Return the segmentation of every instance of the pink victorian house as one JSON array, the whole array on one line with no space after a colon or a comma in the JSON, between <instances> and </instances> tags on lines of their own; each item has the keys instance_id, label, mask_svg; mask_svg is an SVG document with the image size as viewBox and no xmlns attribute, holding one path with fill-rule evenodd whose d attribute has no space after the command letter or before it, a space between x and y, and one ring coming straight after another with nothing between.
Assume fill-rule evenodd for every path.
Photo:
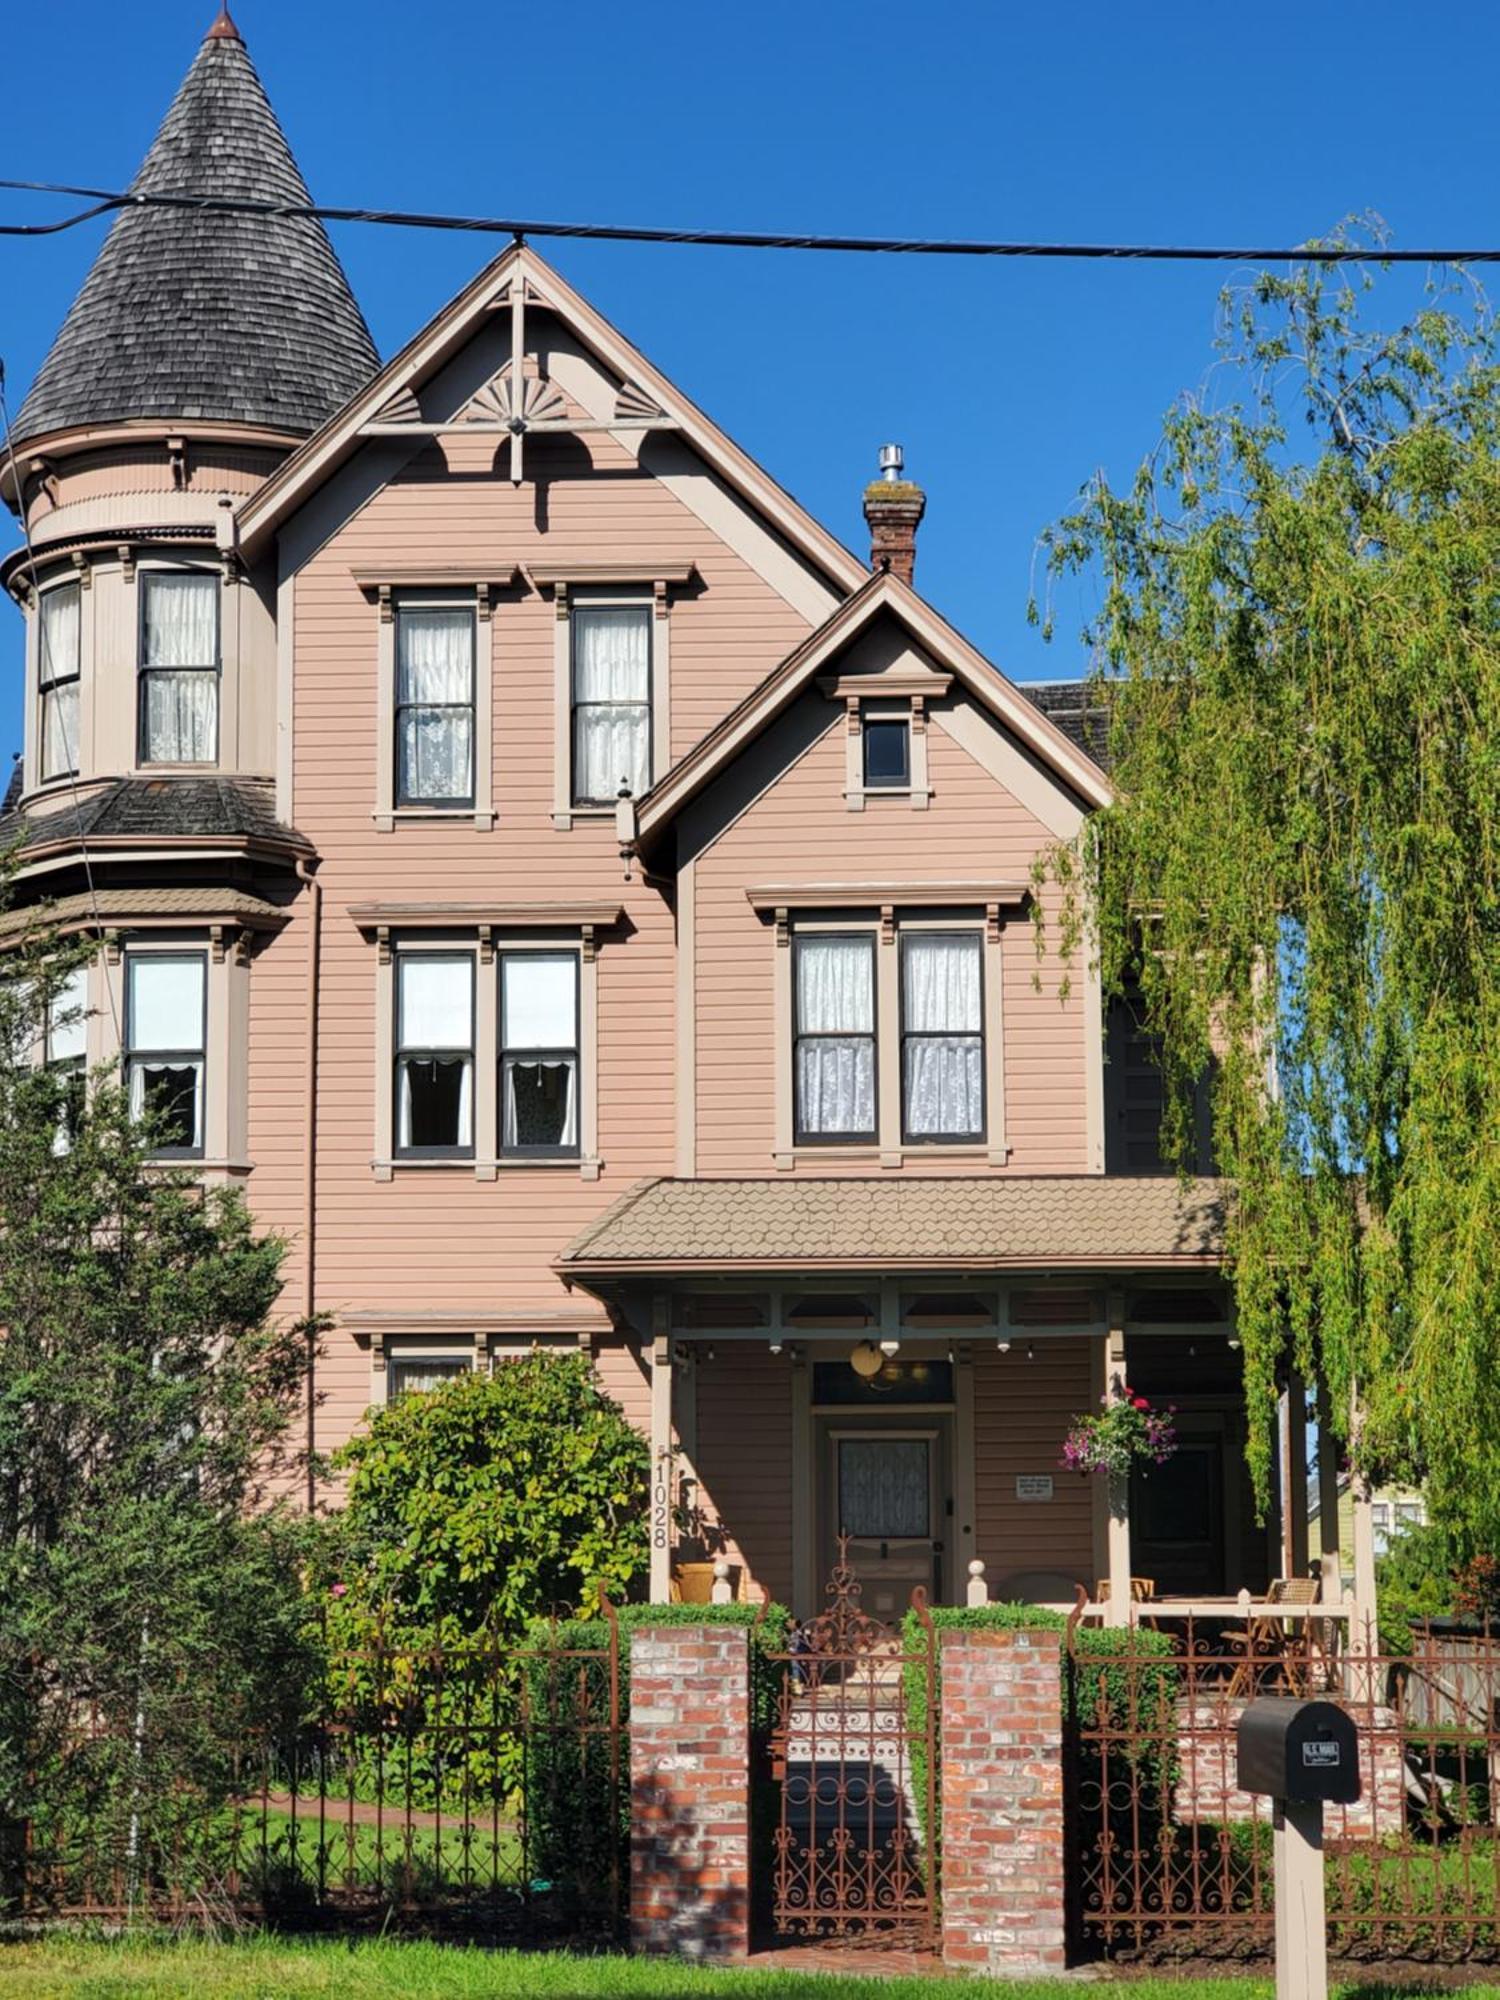
<instances>
[{"instance_id":1,"label":"pink victorian house","mask_svg":"<svg viewBox=\"0 0 1500 2000\"><path fill-rule=\"evenodd\" d=\"M850 1535L874 1611L898 1610L914 1583L960 1603L980 1561L992 1593L1062 1601L1112 1575L1117 1607L1133 1570L1166 1594L1222 1597L1308 1559L1304 1479L1290 1479L1287 1521L1257 1526L1244 1468L1242 1400L1213 1181L1182 1187L1156 1153L1159 1088L1146 1041L1086 973L1037 955L1028 910L1035 859L1111 798L1099 732L1079 687L1013 685L913 585L921 491L893 475L864 489L870 565L812 518L531 247L511 246L383 366L323 228L311 221L140 209L119 216L20 413L6 500L30 530L2 577L26 616L26 738L4 825L23 845L22 891L97 940L86 1031L58 1035L52 1060L120 1060L181 1159L243 1187L257 1219L289 1239L285 1310L327 1312L305 1443L331 1449L386 1398L536 1347L583 1350L655 1451L652 1592L666 1598L686 1557L720 1554L736 1591L815 1605L840 1530ZM201 47L137 183L303 202L304 185L235 26L223 15ZM1064 1430L1124 1379L1177 1406L1182 1450L1132 1495L1059 1469Z\"/></svg>"}]
</instances>

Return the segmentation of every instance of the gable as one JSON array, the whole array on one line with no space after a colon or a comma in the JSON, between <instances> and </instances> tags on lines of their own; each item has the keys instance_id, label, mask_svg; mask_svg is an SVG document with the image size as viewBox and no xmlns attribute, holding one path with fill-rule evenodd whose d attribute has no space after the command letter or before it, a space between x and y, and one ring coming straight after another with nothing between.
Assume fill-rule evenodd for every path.
<instances>
[{"instance_id":1,"label":"gable","mask_svg":"<svg viewBox=\"0 0 1500 2000\"><path fill-rule=\"evenodd\" d=\"M865 575L864 567L532 251L517 245L497 260L240 508L235 523L241 552L250 558L361 455L368 460L364 479L344 480L341 496L320 509L325 523L359 502L406 457L452 435L494 440L496 475L525 482L527 453L548 440L608 438L647 468L710 527L741 548L810 624L820 621Z\"/></svg>"}]
</instances>

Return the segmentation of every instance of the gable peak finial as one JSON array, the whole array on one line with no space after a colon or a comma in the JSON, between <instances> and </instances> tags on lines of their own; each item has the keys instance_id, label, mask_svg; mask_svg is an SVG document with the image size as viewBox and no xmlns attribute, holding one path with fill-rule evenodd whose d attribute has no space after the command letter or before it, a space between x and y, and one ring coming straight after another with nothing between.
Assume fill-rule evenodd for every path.
<instances>
[{"instance_id":1,"label":"gable peak finial","mask_svg":"<svg viewBox=\"0 0 1500 2000\"><path fill-rule=\"evenodd\" d=\"M230 40L243 43L243 37L229 12L227 4L221 4L220 10L205 39L217 39Z\"/></svg>"}]
</instances>

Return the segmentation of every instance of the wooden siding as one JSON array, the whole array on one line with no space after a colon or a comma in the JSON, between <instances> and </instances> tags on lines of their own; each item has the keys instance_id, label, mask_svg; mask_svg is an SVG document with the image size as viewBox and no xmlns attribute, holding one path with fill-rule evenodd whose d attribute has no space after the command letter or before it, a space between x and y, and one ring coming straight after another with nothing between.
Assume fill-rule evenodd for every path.
<instances>
[{"instance_id":1,"label":"wooden siding","mask_svg":"<svg viewBox=\"0 0 1500 2000\"><path fill-rule=\"evenodd\" d=\"M975 1353L974 1367L976 1486L976 1555L985 1562L991 1596L1002 1596L1006 1575L1024 1571L1056 1571L1093 1587L1093 1479L1061 1471L1058 1465L1062 1441L1073 1415L1092 1407L1090 1345L1086 1339L1038 1338L1029 1359L1025 1337L1017 1337L1009 1354L986 1348ZM1021 1501L1016 1498L1016 1477L1022 1474L1050 1474L1054 1483L1051 1501Z\"/></svg>"},{"instance_id":2,"label":"wooden siding","mask_svg":"<svg viewBox=\"0 0 1500 2000\"><path fill-rule=\"evenodd\" d=\"M928 730L930 806L917 812L903 799L871 800L861 813L846 808L843 712L830 704L828 728L815 744L699 857L696 865L697 1169L708 1175L770 1172L773 1165L776 1068L790 1056L776 1045L774 980L786 972L770 925L746 901L746 886L769 883L991 878L1024 881L1051 835L943 730ZM1019 910L1010 911L1002 946L1006 1138L1011 1152L1004 1172L1039 1174L1087 1171L1084 1012L1079 978L1068 1002L1059 998L1061 967L1055 953L1038 961L1030 920ZM880 1172L878 1161L832 1146L814 1156L798 1155L797 1172ZM904 1166L906 1172L989 1171L969 1154L959 1167L938 1148Z\"/></svg>"},{"instance_id":3,"label":"wooden siding","mask_svg":"<svg viewBox=\"0 0 1500 2000\"><path fill-rule=\"evenodd\" d=\"M791 1363L753 1344L725 1344L696 1365L697 1468L707 1512L723 1523L730 1539L726 1557L747 1570L742 1590L787 1604L792 1598L792 1527L791 1510L793 1437Z\"/></svg>"}]
</instances>

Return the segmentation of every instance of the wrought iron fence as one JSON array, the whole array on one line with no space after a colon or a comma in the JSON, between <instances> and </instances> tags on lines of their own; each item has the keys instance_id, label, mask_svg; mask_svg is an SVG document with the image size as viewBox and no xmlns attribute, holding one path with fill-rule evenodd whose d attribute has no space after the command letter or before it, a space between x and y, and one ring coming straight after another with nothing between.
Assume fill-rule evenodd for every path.
<instances>
[{"instance_id":1,"label":"wrought iron fence","mask_svg":"<svg viewBox=\"0 0 1500 2000\"><path fill-rule=\"evenodd\" d=\"M1170 1652L1155 1631L1122 1631L1104 1648L1070 1628L1066 1667L1067 1829L1074 1951L1110 1956L1251 1955L1270 1950L1273 1937L1272 1805L1236 1789L1236 1727L1245 1702L1258 1694L1313 1694L1346 1707L1358 1729L1361 1798L1325 1811L1325 1864L1330 1950L1340 1957L1421 1963L1500 1961L1500 1635L1480 1627L1467 1636L1421 1629L1409 1656L1382 1652L1373 1629L1351 1635L1316 1615L1282 1624L1187 1621L1174 1632Z\"/></svg>"},{"instance_id":2,"label":"wrought iron fence","mask_svg":"<svg viewBox=\"0 0 1500 2000\"><path fill-rule=\"evenodd\" d=\"M921 1591L912 1594L920 1638L863 1611L860 1584L843 1543L827 1589L827 1611L793 1630L789 1650L766 1657L776 1683L769 1739L770 1929L783 1941L931 1945L935 1939L937 1903L937 1780L934 1634Z\"/></svg>"},{"instance_id":3,"label":"wrought iron fence","mask_svg":"<svg viewBox=\"0 0 1500 2000\"><path fill-rule=\"evenodd\" d=\"M187 1756L168 1699L115 1727L81 1709L61 1748L31 1771L23 1816L0 1829L0 1903L24 1920L68 1916L251 1921L310 1928L398 1925L477 1936L614 1936L622 1920L628 1833L628 1751L618 1629L611 1614L597 1647L553 1643L409 1650L393 1644L327 1658L295 1714L276 1724L226 1733L217 1753Z\"/></svg>"}]
</instances>

